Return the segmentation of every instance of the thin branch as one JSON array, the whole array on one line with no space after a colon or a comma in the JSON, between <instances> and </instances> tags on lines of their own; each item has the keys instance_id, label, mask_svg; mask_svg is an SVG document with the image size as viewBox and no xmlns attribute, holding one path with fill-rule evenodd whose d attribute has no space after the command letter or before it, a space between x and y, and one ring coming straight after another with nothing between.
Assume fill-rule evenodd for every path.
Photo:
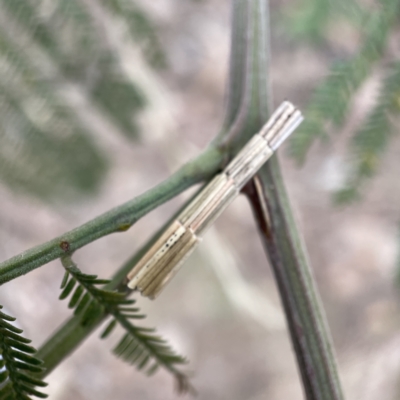
<instances>
[{"instance_id":1,"label":"thin branch","mask_svg":"<svg viewBox=\"0 0 400 400\"><path fill-rule=\"evenodd\" d=\"M269 68L268 30L266 30L264 20L268 19L268 5L266 1L242 0L232 0L232 28L230 70L230 78L227 89L228 95L225 123L225 127L217 137L216 142L222 144L232 156L257 132L269 117L269 89L267 83ZM252 22L257 19L256 23Z\"/></svg>"},{"instance_id":2,"label":"thin branch","mask_svg":"<svg viewBox=\"0 0 400 400\"><path fill-rule=\"evenodd\" d=\"M41 378L45 377L53 370L67 357L76 350L79 346L107 317L107 312L102 315L98 316L96 321L89 326L82 326L80 317L75 316L67 320L39 349L37 355L43 362L44 371L40 375ZM108 290L113 290L117 289L121 291L126 291L126 294L129 295L125 282L126 276L138 261L154 243L164 231L167 226L174 220L196 195L195 193L171 218L171 219L164 224L143 247L120 267L115 273L110 283L104 287Z\"/></svg>"},{"instance_id":3,"label":"thin branch","mask_svg":"<svg viewBox=\"0 0 400 400\"><path fill-rule=\"evenodd\" d=\"M307 400L343 400L342 392L336 369L336 362L332 349L331 340L325 322L321 304L299 234L293 222L291 210L281 176L277 158L273 157L260 171L260 177L250 182L245 191L251 204L263 243L274 271L298 363ZM230 129L225 130L227 138L238 145L251 131L255 132L268 117L271 100L267 79L269 67L268 22L268 3L264 0L233 0L234 12L233 22L242 19L234 13L245 13L248 17L248 25L243 24L236 26L242 31L232 34L232 46L236 47L236 40L241 46L232 50L239 59L247 58L247 62L232 66L236 71L236 80L245 79L245 84L241 92L241 106L237 106L237 98L227 104L234 104L237 111L236 119L230 118L233 123ZM228 93L237 93L233 87ZM242 40L237 39L241 34Z\"/></svg>"},{"instance_id":4,"label":"thin branch","mask_svg":"<svg viewBox=\"0 0 400 400\"><path fill-rule=\"evenodd\" d=\"M113 209L71 231L64 234L52 240L24 252L0 264L0 285L26 273L64 255L72 252L102 237L112 233L126 231L144 215L177 195L193 185L210 177L220 168L222 161L222 153L215 147L211 146L197 157L183 166L178 171L163 182L141 195L128 202Z\"/></svg>"},{"instance_id":5,"label":"thin branch","mask_svg":"<svg viewBox=\"0 0 400 400\"><path fill-rule=\"evenodd\" d=\"M319 295L315 285L312 273L299 235L293 220L289 203L280 173L278 162L276 158L268 163L260 172L259 177L251 182L247 187L245 192L251 205L261 239L272 266L279 290L299 368L307 400L335 400L344 399L338 376L331 338L326 323Z\"/></svg>"}]
</instances>

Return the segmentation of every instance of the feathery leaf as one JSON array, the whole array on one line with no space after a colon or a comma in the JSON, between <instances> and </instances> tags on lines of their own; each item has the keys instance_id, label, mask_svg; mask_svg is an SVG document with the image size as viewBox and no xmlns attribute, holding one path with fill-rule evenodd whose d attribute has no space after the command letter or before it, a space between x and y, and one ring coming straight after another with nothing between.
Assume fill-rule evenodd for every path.
<instances>
[{"instance_id":1,"label":"feathery leaf","mask_svg":"<svg viewBox=\"0 0 400 400\"><path fill-rule=\"evenodd\" d=\"M77 90L93 110L109 120L122 134L131 139L137 138L139 133L138 116L146 105L146 94L125 71L120 59L120 53L103 38L108 34L98 20L98 13L90 4L77 0L53 0L50 7L39 7L35 2L8 0L3 0L1 10L2 23L0 27L0 70L2 77L0 85L0 181L13 189L34 195L44 200L65 199L96 193L108 169L107 150L97 145L97 133L91 125L83 122L79 111L66 93L65 87ZM163 54L155 29L143 10L124 0L103 0L97 5L103 8L105 18L124 26L132 41L143 50L146 59L153 66L163 64Z\"/></svg>"},{"instance_id":2,"label":"feathery leaf","mask_svg":"<svg viewBox=\"0 0 400 400\"><path fill-rule=\"evenodd\" d=\"M358 54L349 60L336 63L332 68L330 74L317 89L305 114L306 118L290 142L290 154L300 163L304 162L307 151L316 138L325 135L326 126L332 122L337 128L343 123L353 95L369 75L373 66L382 55L385 48L388 35L396 18L396 12L399 8L399 2L395 0L382 0L380 12L371 12L365 23L365 32L363 44Z\"/></svg>"},{"instance_id":3,"label":"feathery leaf","mask_svg":"<svg viewBox=\"0 0 400 400\"><path fill-rule=\"evenodd\" d=\"M393 132L391 119L398 115L400 110L400 62L396 62L391 68L384 82L380 95L377 100L376 105L370 113L362 127L358 131L355 136L350 150L355 159L352 172L344 188L339 191L335 194L335 202L342 204L355 200L360 197L359 190L365 180L373 176L378 168L380 159L389 144L389 140Z\"/></svg>"},{"instance_id":4,"label":"feathery leaf","mask_svg":"<svg viewBox=\"0 0 400 400\"><path fill-rule=\"evenodd\" d=\"M138 370L142 370L151 375L161 366L174 375L179 387L183 390L190 390L188 379L182 372L178 370L177 366L186 363L185 359L174 352L167 344L165 340L154 334L155 330L151 328L138 327L132 324L130 320L144 318L139 309L131 306L136 300L126 299L126 293L111 291L98 287L99 284L108 283L108 281L100 280L94 275L88 275L81 272L73 262L69 255L62 258L62 263L69 277L62 294L62 298L66 298L65 293L67 289L71 299L68 306L75 309L75 314L81 316L84 325L98 322L99 316L108 315L113 318L107 325L100 338L107 338L117 325L121 326L126 332L114 350L114 354L130 364L135 365Z\"/></svg>"},{"instance_id":5,"label":"feathery leaf","mask_svg":"<svg viewBox=\"0 0 400 400\"><path fill-rule=\"evenodd\" d=\"M47 395L35 389L35 386L43 387L48 385L40 379L34 378L21 371L42 372L43 368L38 366L43 362L32 355L37 351L32 347L25 344L31 342L20 335L23 331L17 328L11 329L12 325L4 321L14 321L15 319L0 311L0 368L5 370L0 372L0 381L1 385L0 392L0 399L30 399L30 395L45 399ZM4 308L0 305L0 309Z\"/></svg>"},{"instance_id":6,"label":"feathery leaf","mask_svg":"<svg viewBox=\"0 0 400 400\"><path fill-rule=\"evenodd\" d=\"M297 3L289 10L289 14L287 18L287 26L292 36L302 38L311 42L319 43L323 41L327 26L332 20L337 20L340 18L344 18L357 25L365 18L365 12L355 0L304 0L299 3Z\"/></svg>"},{"instance_id":7,"label":"feathery leaf","mask_svg":"<svg viewBox=\"0 0 400 400\"><path fill-rule=\"evenodd\" d=\"M115 15L118 15L121 19L125 21L129 29L132 38L140 43L145 56L151 65L158 67L164 67L166 63L165 55L163 51L155 28L147 17L145 13L138 5L133 2L128 2L124 0L101 0L101 3Z\"/></svg>"}]
</instances>

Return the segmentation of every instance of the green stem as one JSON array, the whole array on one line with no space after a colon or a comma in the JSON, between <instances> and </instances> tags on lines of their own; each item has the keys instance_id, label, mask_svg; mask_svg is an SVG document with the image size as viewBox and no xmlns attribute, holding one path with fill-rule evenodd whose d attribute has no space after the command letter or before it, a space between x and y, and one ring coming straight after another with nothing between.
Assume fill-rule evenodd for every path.
<instances>
[{"instance_id":1,"label":"green stem","mask_svg":"<svg viewBox=\"0 0 400 400\"><path fill-rule=\"evenodd\" d=\"M55 332L37 352L36 356L43 361L43 366L45 369L41 374L35 374L35 377L45 378L48 375L60 364L60 362L70 355L88 336L91 333L104 321L107 315L104 315L95 322L91 324L89 328L82 326L80 317L72 317Z\"/></svg>"},{"instance_id":2,"label":"green stem","mask_svg":"<svg viewBox=\"0 0 400 400\"><path fill-rule=\"evenodd\" d=\"M103 315L99 316L97 320L88 326L82 327L80 317L72 317L63 324L39 349L36 356L43 361L43 366L46 370L40 375L41 379L48 375L86 339L108 316L105 312ZM125 282L126 276L135 265L150 247L153 244L176 217L198 193L196 193L163 225L143 247L116 271L109 284L104 289L113 290L117 289L122 291L127 289Z\"/></svg>"},{"instance_id":3,"label":"green stem","mask_svg":"<svg viewBox=\"0 0 400 400\"><path fill-rule=\"evenodd\" d=\"M275 157L260 171L258 181L254 180L247 186L245 191L250 202L262 241L274 272L284 309L307 400L335 400L344 399L337 371L336 362L331 339L326 323L322 305L299 233L294 222L289 202L281 175L277 158Z\"/></svg>"},{"instance_id":4,"label":"green stem","mask_svg":"<svg viewBox=\"0 0 400 400\"><path fill-rule=\"evenodd\" d=\"M106 235L127 230L140 218L149 212L195 184L209 178L220 168L223 156L217 148L211 146L196 158L183 166L174 174L154 188L126 203L115 208L84 224L79 227L56 238L22 253L0 264L0 285L7 282L66 254L74 251Z\"/></svg>"},{"instance_id":5,"label":"green stem","mask_svg":"<svg viewBox=\"0 0 400 400\"><path fill-rule=\"evenodd\" d=\"M49 374L85 340L109 315L106 313L98 317L96 321L86 326L82 326L80 316L74 316L69 319L41 346L36 355L43 363L44 370L40 377L43 378ZM116 273L112 280L105 288L109 290L117 289L124 279L127 274L133 267L144 253L148 246L147 245L125 263Z\"/></svg>"},{"instance_id":6,"label":"green stem","mask_svg":"<svg viewBox=\"0 0 400 400\"><path fill-rule=\"evenodd\" d=\"M293 220L290 206L283 183L277 158L273 157L260 171L259 177L250 182L244 190L251 204L260 235L274 271L298 363L307 400L336 400L343 399L342 391L338 377L330 336L324 318L323 310L301 240ZM233 21L241 32L232 33L232 51L235 55L234 66L236 79L245 83L241 86L234 86L228 93L235 93L235 97L227 104L232 114L236 114L236 118L231 117L232 124L230 129L226 129L222 139L240 147L243 140L251 132L256 132L268 118L271 100L266 77L269 69L268 18L268 3L264 0L233 0ZM239 24L236 22L246 20L247 24ZM246 59L246 63L236 61Z\"/></svg>"}]
</instances>

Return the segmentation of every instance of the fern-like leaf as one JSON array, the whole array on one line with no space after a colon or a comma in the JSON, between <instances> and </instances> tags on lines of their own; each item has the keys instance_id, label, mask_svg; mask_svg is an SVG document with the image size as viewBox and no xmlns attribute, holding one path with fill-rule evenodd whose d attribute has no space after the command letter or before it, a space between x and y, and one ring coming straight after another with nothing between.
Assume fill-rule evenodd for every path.
<instances>
[{"instance_id":1,"label":"fern-like leaf","mask_svg":"<svg viewBox=\"0 0 400 400\"><path fill-rule=\"evenodd\" d=\"M343 204L358 198L360 187L364 181L374 175L378 167L380 159L388 145L391 136L393 132L391 118L399 114L400 108L400 61L393 65L393 66L384 82L380 95L374 108L361 128L356 134L353 140L351 148L351 152L355 159L353 171L348 180L344 188L339 191L335 194L335 199L337 203Z\"/></svg>"},{"instance_id":2,"label":"fern-like leaf","mask_svg":"<svg viewBox=\"0 0 400 400\"><path fill-rule=\"evenodd\" d=\"M290 142L290 153L299 163L303 163L308 150L315 139L324 135L327 123L332 123L337 127L343 123L352 97L357 90L369 75L374 64L381 56L384 50L388 35L395 19L399 4L398 0L382 0L380 12L371 13L365 24L364 44L358 54L350 60L338 63L333 66L330 74L322 84L318 87L308 108L304 122L299 128Z\"/></svg>"},{"instance_id":3,"label":"fern-like leaf","mask_svg":"<svg viewBox=\"0 0 400 400\"><path fill-rule=\"evenodd\" d=\"M79 195L94 195L99 188L108 169L108 150L98 144L96 127L88 122L77 109L64 87L76 88L88 102L90 108L100 113L120 132L130 139L135 140L140 132L139 116L147 104L147 94L144 85L132 81L132 77L127 74L120 59L120 53L104 39L107 33L99 22L96 7L103 5L104 17L112 22L117 18L117 25L126 26L126 31L132 39L154 63L161 64L162 52L155 30L143 10L124 0L103 0L94 6L80 0L53 0L50 7L44 6L44 2L30 1L1 0L1 17L5 23L0 26L0 132L0 182L14 189L51 201L58 199L68 200Z\"/></svg>"},{"instance_id":4,"label":"fern-like leaf","mask_svg":"<svg viewBox=\"0 0 400 400\"><path fill-rule=\"evenodd\" d=\"M191 389L188 380L185 374L178 370L177 366L186 363L185 359L174 352L164 340L155 334L155 330L134 325L130 320L142 319L146 317L134 306L135 300L126 298L126 293L107 290L97 286L106 284L110 281L100 279L95 275L88 275L81 272L69 257L63 257L62 262L66 272L62 283L60 299L70 298L69 307L74 309L75 315L80 315L83 326L98 322L100 316L109 314L112 318L100 337L105 338L109 336L117 325L121 326L126 332L114 350L114 354L130 364L135 365L138 370L142 370L150 376L161 366L174 375L178 385L178 389L183 392Z\"/></svg>"},{"instance_id":5,"label":"fern-like leaf","mask_svg":"<svg viewBox=\"0 0 400 400\"><path fill-rule=\"evenodd\" d=\"M156 32L156 28L149 19L143 10L133 1L128 2L125 0L101 0L102 5L112 12L112 14L121 17L127 24L131 37L139 42L146 58L150 64L156 67L164 67L166 64L166 58L159 39Z\"/></svg>"},{"instance_id":6,"label":"fern-like leaf","mask_svg":"<svg viewBox=\"0 0 400 400\"><path fill-rule=\"evenodd\" d=\"M47 395L35 389L36 386L41 387L48 386L45 382L28 374L33 373L42 372L43 368L41 367L42 361L35 357L36 350L28 344L32 341L21 336L22 330L11 324L16 319L0 311L0 400L10 400L15 399L20 400L29 400L31 395L41 398L46 398ZM4 307L0 306L0 310Z\"/></svg>"},{"instance_id":7,"label":"fern-like leaf","mask_svg":"<svg viewBox=\"0 0 400 400\"><path fill-rule=\"evenodd\" d=\"M344 18L357 25L365 18L365 12L355 0L304 0L293 5L290 9L286 24L292 37L299 37L311 42L320 43L323 41L327 26L332 20L337 20L340 18Z\"/></svg>"}]
</instances>

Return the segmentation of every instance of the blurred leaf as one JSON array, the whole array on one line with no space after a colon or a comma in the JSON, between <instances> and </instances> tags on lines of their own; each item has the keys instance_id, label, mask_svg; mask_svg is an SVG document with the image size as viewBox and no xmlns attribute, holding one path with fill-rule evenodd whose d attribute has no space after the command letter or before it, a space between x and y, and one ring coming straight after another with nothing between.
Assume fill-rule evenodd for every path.
<instances>
[{"instance_id":1,"label":"blurred leaf","mask_svg":"<svg viewBox=\"0 0 400 400\"><path fill-rule=\"evenodd\" d=\"M134 120L134 118L139 111L144 107L145 103L144 96L131 83L113 80L111 76L107 76L105 79L99 80L98 84L93 89L91 93L92 98L111 118L115 119L115 121L126 134L128 136L136 137L138 133L138 128Z\"/></svg>"},{"instance_id":2,"label":"blurred leaf","mask_svg":"<svg viewBox=\"0 0 400 400\"><path fill-rule=\"evenodd\" d=\"M286 25L291 36L319 44L324 41L329 24L344 19L357 26L361 25L362 21L365 21L366 11L354 0L304 0L299 3L295 3L287 12Z\"/></svg>"},{"instance_id":3,"label":"blurred leaf","mask_svg":"<svg viewBox=\"0 0 400 400\"><path fill-rule=\"evenodd\" d=\"M391 120L400 114L400 62L396 62L390 69L385 80L379 97L374 108L370 113L363 125L356 133L351 145L350 152L353 158L353 171L343 189L336 193L335 198L336 202L344 204L359 198L359 190L364 181L374 176L377 170L382 156L387 149L392 135L395 131Z\"/></svg>"},{"instance_id":4,"label":"blurred leaf","mask_svg":"<svg viewBox=\"0 0 400 400\"><path fill-rule=\"evenodd\" d=\"M118 0L100 0L105 7L115 14L123 18L125 21L133 38L139 41L146 57L150 64L156 67L165 67L166 63L166 59L158 37L155 32L155 28L144 12L134 1Z\"/></svg>"},{"instance_id":5,"label":"blurred leaf","mask_svg":"<svg viewBox=\"0 0 400 400\"><path fill-rule=\"evenodd\" d=\"M338 62L334 64L328 77L318 86L305 114L306 118L290 142L290 153L300 163L304 162L307 152L315 139L325 135L325 131L328 126L333 124L336 129L342 125L349 109L351 99L370 74L375 63L381 59L388 40L390 31L396 21L396 16L399 9L399 2L395 0L384 0L381 5L379 12L371 12L368 18L365 22L363 43L359 52L349 60Z\"/></svg>"},{"instance_id":6,"label":"blurred leaf","mask_svg":"<svg viewBox=\"0 0 400 400\"><path fill-rule=\"evenodd\" d=\"M77 195L88 195L97 191L108 167L106 149L100 149L96 142L96 132L81 123L80 118L64 97L63 90L71 84L92 102L91 106L112 122L127 138L136 138L140 132L136 120L140 111L146 106L145 93L123 72L118 55L105 39L106 33L96 18L96 13L82 0L56 0L49 2L42 0L23 1L0 0L0 16L5 23L0 24L0 70L2 77L0 84L0 181L8 186L45 199L57 197L70 198ZM107 1L99 0L99 5L111 22L116 18L126 25L131 39L141 47L146 57L155 65L162 65L162 51L154 28L144 12L133 3L115 0Z\"/></svg>"}]
</instances>

